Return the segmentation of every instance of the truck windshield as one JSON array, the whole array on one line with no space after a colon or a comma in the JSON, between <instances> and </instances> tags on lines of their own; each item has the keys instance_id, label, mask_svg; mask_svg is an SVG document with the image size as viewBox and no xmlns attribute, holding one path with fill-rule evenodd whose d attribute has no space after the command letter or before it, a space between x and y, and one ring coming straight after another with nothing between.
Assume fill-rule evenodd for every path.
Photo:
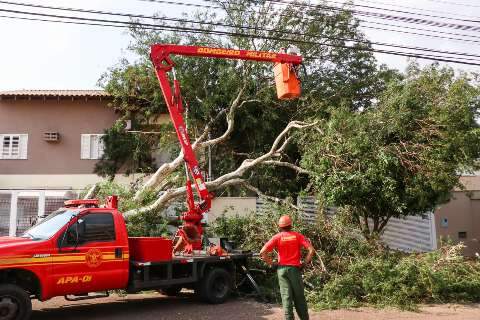
<instances>
[{"instance_id":1,"label":"truck windshield","mask_svg":"<svg viewBox=\"0 0 480 320\"><path fill-rule=\"evenodd\" d=\"M26 231L21 237L27 237L33 240L45 240L50 238L57 232L79 212L75 210L60 209L56 211L51 214L45 219L38 223L34 226Z\"/></svg>"}]
</instances>

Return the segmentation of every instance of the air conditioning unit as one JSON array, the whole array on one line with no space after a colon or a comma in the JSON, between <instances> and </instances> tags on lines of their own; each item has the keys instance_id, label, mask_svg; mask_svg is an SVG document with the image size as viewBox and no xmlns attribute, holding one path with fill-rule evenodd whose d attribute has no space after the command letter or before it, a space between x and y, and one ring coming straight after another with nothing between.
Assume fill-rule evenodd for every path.
<instances>
[{"instance_id":1,"label":"air conditioning unit","mask_svg":"<svg viewBox=\"0 0 480 320\"><path fill-rule=\"evenodd\" d=\"M55 142L59 141L60 137L60 134L57 132L45 132L44 135L44 140L48 142Z\"/></svg>"}]
</instances>

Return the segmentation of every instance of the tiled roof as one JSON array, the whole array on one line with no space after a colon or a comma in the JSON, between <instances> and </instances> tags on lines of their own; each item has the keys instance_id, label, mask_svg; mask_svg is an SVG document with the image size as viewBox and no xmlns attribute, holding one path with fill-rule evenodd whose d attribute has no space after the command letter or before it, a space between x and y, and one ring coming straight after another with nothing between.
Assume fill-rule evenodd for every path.
<instances>
[{"instance_id":1,"label":"tiled roof","mask_svg":"<svg viewBox=\"0 0 480 320\"><path fill-rule=\"evenodd\" d=\"M14 90L10 91L0 91L0 97L111 97L111 95L103 90Z\"/></svg>"}]
</instances>

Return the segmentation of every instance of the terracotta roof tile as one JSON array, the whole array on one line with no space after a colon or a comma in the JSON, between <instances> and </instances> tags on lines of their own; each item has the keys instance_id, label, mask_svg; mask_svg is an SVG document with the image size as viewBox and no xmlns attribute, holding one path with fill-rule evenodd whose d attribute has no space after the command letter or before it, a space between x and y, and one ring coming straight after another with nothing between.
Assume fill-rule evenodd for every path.
<instances>
[{"instance_id":1,"label":"terracotta roof tile","mask_svg":"<svg viewBox=\"0 0 480 320\"><path fill-rule=\"evenodd\" d=\"M12 90L10 91L0 91L0 97L15 97L13 96L22 97L111 97L110 94L103 90Z\"/></svg>"}]
</instances>

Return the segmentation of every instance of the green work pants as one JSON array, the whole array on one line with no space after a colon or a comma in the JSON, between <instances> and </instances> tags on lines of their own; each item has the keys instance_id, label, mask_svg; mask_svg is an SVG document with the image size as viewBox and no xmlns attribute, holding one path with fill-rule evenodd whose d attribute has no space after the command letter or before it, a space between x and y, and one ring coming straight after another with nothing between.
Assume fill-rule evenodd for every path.
<instances>
[{"instance_id":1,"label":"green work pants","mask_svg":"<svg viewBox=\"0 0 480 320\"><path fill-rule=\"evenodd\" d=\"M304 293L304 288L300 270L299 268L291 266L278 266L277 272L280 290L285 317L286 320L294 320L293 306L294 306L298 315L301 320L309 320L308 308Z\"/></svg>"}]
</instances>

